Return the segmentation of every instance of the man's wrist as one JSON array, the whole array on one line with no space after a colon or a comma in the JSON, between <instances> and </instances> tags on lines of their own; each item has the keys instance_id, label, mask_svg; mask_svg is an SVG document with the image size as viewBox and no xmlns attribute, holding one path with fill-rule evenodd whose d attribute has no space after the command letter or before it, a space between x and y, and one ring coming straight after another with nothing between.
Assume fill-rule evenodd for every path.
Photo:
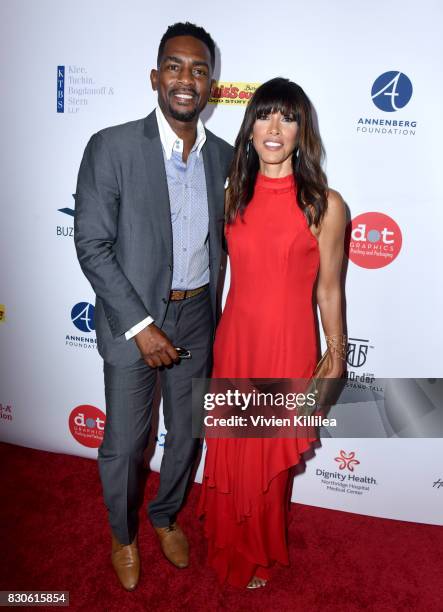
<instances>
[{"instance_id":1,"label":"man's wrist","mask_svg":"<svg viewBox=\"0 0 443 612\"><path fill-rule=\"evenodd\" d=\"M137 334L144 329L149 325L154 322L154 319L150 316L149 316L144 319L129 329L125 334L126 341L132 338Z\"/></svg>"}]
</instances>

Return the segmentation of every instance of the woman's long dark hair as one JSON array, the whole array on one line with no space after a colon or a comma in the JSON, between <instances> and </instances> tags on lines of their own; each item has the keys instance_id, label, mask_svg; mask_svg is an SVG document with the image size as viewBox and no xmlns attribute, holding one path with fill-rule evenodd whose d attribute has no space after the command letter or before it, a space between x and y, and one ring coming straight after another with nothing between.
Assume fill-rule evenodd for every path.
<instances>
[{"instance_id":1,"label":"woman's long dark hair","mask_svg":"<svg viewBox=\"0 0 443 612\"><path fill-rule=\"evenodd\" d=\"M292 156L292 165L296 183L298 204L306 216L309 225L313 224L318 226L327 208L328 183L321 166L324 155L324 150L314 117L313 109L310 101L301 87L288 79L279 77L268 81L260 86L253 95L247 107L241 127L235 143L235 150L229 176L229 188L227 194L227 222L232 224L238 213L242 216L253 195L254 188L259 168L259 158L250 140L256 119L276 112L294 117L298 125L297 147Z\"/></svg>"}]
</instances>

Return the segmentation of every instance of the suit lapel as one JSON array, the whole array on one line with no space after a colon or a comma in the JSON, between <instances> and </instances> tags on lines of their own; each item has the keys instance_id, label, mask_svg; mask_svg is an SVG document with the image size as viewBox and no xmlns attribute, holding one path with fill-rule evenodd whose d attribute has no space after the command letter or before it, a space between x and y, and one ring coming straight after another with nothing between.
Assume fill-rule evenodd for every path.
<instances>
[{"instance_id":1,"label":"suit lapel","mask_svg":"<svg viewBox=\"0 0 443 612\"><path fill-rule=\"evenodd\" d=\"M146 166L146 174L150 191L150 198L155 200L156 212L158 223L158 227L172 260L172 235L171 216L169 194L162 147L155 112L154 110L145 120L144 125L144 136L142 140L142 148Z\"/></svg>"},{"instance_id":2,"label":"suit lapel","mask_svg":"<svg viewBox=\"0 0 443 612\"><path fill-rule=\"evenodd\" d=\"M217 148L213 146L212 142L208 139L202 149L205 173L209 215L210 257L213 257L217 251L218 227L218 220L223 217L223 177L220 176L221 172L220 162Z\"/></svg>"}]
</instances>

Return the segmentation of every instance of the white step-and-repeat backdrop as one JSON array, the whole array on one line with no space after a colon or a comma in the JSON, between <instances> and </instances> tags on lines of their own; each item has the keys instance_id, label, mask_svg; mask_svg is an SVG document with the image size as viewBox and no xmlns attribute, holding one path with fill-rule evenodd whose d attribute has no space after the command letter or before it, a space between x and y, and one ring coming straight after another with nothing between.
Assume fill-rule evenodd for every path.
<instances>
[{"instance_id":1,"label":"white step-and-repeat backdrop","mask_svg":"<svg viewBox=\"0 0 443 612\"><path fill-rule=\"evenodd\" d=\"M348 330L353 348L349 358L349 377L441 377L443 286L440 275L443 216L440 161L443 138L441 108L443 81L439 74L443 48L440 25L443 7L437 0L354 2L350 0L286 1L273 6L264 1L211 3L170 1L166 3L137 0L64 3L53 0L4 0L1 5L2 55L1 171L2 177L0 323L1 360L0 439L19 445L95 458L103 430L105 415L101 360L97 352L93 318L94 295L77 263L73 240L73 196L80 159L89 136L100 128L146 116L156 103L147 77L155 64L159 40L170 23L189 20L204 26L215 39L220 50L216 75L219 85L203 117L211 130L233 143L248 99L258 84L276 76L286 76L302 85L314 103L327 152L327 169L330 185L341 192L347 204L353 231L346 281ZM442 442L437 438L325 439L294 482L294 501L370 515L430 523L442 523L443 479ZM165 431L161 415L150 465L159 468Z\"/></svg>"}]
</instances>

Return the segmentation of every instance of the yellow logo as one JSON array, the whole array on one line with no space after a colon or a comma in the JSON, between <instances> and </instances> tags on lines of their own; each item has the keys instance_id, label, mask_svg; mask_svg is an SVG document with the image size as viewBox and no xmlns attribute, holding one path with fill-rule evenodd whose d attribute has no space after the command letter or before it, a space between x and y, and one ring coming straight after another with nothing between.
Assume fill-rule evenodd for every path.
<instances>
[{"instance_id":1,"label":"yellow logo","mask_svg":"<svg viewBox=\"0 0 443 612\"><path fill-rule=\"evenodd\" d=\"M255 90L259 87L260 83L252 83L219 81L214 84L208 103L213 104L247 105Z\"/></svg>"},{"instance_id":2,"label":"yellow logo","mask_svg":"<svg viewBox=\"0 0 443 612\"><path fill-rule=\"evenodd\" d=\"M1 304L0 305L0 323L4 322L6 319L6 310L5 305Z\"/></svg>"}]
</instances>

